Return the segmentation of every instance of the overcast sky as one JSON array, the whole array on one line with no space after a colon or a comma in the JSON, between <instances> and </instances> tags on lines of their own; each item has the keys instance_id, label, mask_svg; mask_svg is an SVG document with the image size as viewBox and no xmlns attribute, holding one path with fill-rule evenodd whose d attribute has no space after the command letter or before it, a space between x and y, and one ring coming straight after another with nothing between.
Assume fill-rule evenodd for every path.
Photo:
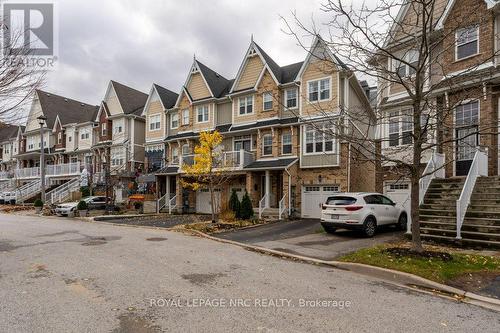
<instances>
[{"instance_id":1,"label":"overcast sky","mask_svg":"<svg viewBox=\"0 0 500 333\"><path fill-rule=\"evenodd\" d=\"M256 41L280 66L303 60L306 53L293 38L282 31L285 27L279 15L293 20L291 12L295 11L304 21L310 22L313 17L318 23L326 20L320 9L321 0L254 0L248 1L226 0L211 1L193 0L149 0L145 1L129 0L65 0L58 2L59 30L59 61L57 70L49 73L45 89L54 93L93 104L99 104L103 97L108 81L112 79L148 93L153 81L178 93L185 80L195 53L197 59L229 79L235 76L250 42L251 33Z\"/></svg>"}]
</instances>

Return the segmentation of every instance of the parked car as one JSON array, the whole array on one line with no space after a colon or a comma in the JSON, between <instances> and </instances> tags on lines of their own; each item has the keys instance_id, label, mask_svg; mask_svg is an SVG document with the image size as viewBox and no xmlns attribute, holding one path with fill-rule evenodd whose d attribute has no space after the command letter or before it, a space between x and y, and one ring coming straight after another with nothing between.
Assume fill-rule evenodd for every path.
<instances>
[{"instance_id":1,"label":"parked car","mask_svg":"<svg viewBox=\"0 0 500 333\"><path fill-rule=\"evenodd\" d=\"M383 195L378 193L339 193L338 195L330 196L322 206L321 224L325 231L329 233L333 233L339 228L359 230L363 231L366 236L371 237L375 234L377 227L383 225L395 225L402 230L406 230L408 218L407 213L402 207L397 206L395 202Z\"/></svg>"},{"instance_id":2,"label":"parked car","mask_svg":"<svg viewBox=\"0 0 500 333\"><path fill-rule=\"evenodd\" d=\"M12 204L12 205L16 204L17 195L18 194L14 191L10 192L3 192L3 197L5 205L6 204Z\"/></svg>"},{"instance_id":3,"label":"parked car","mask_svg":"<svg viewBox=\"0 0 500 333\"><path fill-rule=\"evenodd\" d=\"M91 196L81 199L86 202L89 210L104 209L106 208L106 197L102 196ZM73 216L77 208L78 202L74 202L64 203L57 205L55 209L55 213L60 216Z\"/></svg>"}]
</instances>

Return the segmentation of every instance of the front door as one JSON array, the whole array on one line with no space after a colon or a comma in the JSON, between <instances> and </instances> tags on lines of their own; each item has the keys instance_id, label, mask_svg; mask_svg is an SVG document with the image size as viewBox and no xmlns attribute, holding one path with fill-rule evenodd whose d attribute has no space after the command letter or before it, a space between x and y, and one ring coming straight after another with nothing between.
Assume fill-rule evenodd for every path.
<instances>
[{"instance_id":1,"label":"front door","mask_svg":"<svg viewBox=\"0 0 500 333\"><path fill-rule=\"evenodd\" d=\"M479 119L479 101L475 100L467 103L462 104L456 107L455 112L455 136L456 140L455 163L455 176L463 176L467 175L471 166L479 141L478 129Z\"/></svg>"},{"instance_id":2,"label":"front door","mask_svg":"<svg viewBox=\"0 0 500 333\"><path fill-rule=\"evenodd\" d=\"M456 151L456 176L465 176L467 175L472 164L473 159L478 145L478 126L472 126L468 127L460 128L456 129L456 136L457 140Z\"/></svg>"}]
</instances>

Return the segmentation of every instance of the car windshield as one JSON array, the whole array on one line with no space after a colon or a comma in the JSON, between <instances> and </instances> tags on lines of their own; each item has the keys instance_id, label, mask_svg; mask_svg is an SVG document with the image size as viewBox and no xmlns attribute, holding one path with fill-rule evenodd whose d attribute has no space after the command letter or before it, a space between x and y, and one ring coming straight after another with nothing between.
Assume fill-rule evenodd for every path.
<instances>
[{"instance_id":1,"label":"car windshield","mask_svg":"<svg viewBox=\"0 0 500 333\"><path fill-rule=\"evenodd\" d=\"M328 198L326 202L327 205L334 205L338 206L345 205L351 205L357 202L356 198L347 196L333 196Z\"/></svg>"}]
</instances>

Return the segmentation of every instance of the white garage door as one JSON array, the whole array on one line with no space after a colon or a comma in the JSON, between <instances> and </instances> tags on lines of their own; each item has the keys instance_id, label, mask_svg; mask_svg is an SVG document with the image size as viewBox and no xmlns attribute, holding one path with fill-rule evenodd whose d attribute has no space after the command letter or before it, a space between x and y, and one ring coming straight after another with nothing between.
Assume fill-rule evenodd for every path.
<instances>
[{"instance_id":1,"label":"white garage door","mask_svg":"<svg viewBox=\"0 0 500 333\"><path fill-rule=\"evenodd\" d=\"M386 182L384 185L384 194L388 196L388 197L406 210L410 217L411 211L411 201L410 182Z\"/></svg>"},{"instance_id":2,"label":"white garage door","mask_svg":"<svg viewBox=\"0 0 500 333\"><path fill-rule=\"evenodd\" d=\"M204 189L197 191L196 198L196 212L199 213L207 214L211 214L211 206L210 193L208 189ZM220 190L216 189L214 194L217 205L219 211L220 209L220 202L221 194Z\"/></svg>"},{"instance_id":3,"label":"white garage door","mask_svg":"<svg viewBox=\"0 0 500 333\"><path fill-rule=\"evenodd\" d=\"M307 218L321 218L321 205L326 202L326 199L330 196L338 193L340 189L339 186L330 186L311 185L307 186L303 186L302 189L301 216Z\"/></svg>"}]
</instances>

